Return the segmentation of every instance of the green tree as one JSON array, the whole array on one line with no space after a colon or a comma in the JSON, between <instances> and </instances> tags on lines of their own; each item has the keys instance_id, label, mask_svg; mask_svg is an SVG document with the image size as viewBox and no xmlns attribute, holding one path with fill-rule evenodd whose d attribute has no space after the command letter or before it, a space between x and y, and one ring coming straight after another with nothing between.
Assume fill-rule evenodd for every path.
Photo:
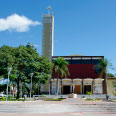
<instances>
[{"instance_id":1,"label":"green tree","mask_svg":"<svg viewBox=\"0 0 116 116\"><path fill-rule=\"evenodd\" d=\"M107 73L107 76L110 77L115 77L114 74L111 73Z\"/></svg>"},{"instance_id":2,"label":"green tree","mask_svg":"<svg viewBox=\"0 0 116 116\"><path fill-rule=\"evenodd\" d=\"M52 69L52 64L49 60L48 58L42 56L40 57L35 57L32 62L29 63L28 68L27 66L25 73L26 71L26 75L28 78L28 80L30 80L30 76L27 74L34 73L33 78L33 83L34 89L36 85L37 86L40 88L37 88L36 93L37 95L37 90L38 90L40 94L40 90L41 84L45 84L48 79L50 78L50 74Z\"/></svg>"},{"instance_id":3,"label":"green tree","mask_svg":"<svg viewBox=\"0 0 116 116\"><path fill-rule=\"evenodd\" d=\"M105 75L106 78L107 74L106 76L107 73L108 65L109 64L107 59L101 59L100 62L100 67L101 71L100 74L100 78L101 78Z\"/></svg>"},{"instance_id":4,"label":"green tree","mask_svg":"<svg viewBox=\"0 0 116 116\"><path fill-rule=\"evenodd\" d=\"M116 97L116 91L115 91L113 93ZM112 85L116 88L116 84Z\"/></svg>"},{"instance_id":5,"label":"green tree","mask_svg":"<svg viewBox=\"0 0 116 116\"><path fill-rule=\"evenodd\" d=\"M14 48L13 48L5 45L1 47L0 50L0 77L2 78L3 77L7 77L7 67L12 67L13 63L14 65L14 61L13 52Z\"/></svg>"},{"instance_id":6,"label":"green tree","mask_svg":"<svg viewBox=\"0 0 116 116\"><path fill-rule=\"evenodd\" d=\"M34 84L39 83L39 86L41 83L45 83L50 77L50 75L52 67L52 63L46 58L38 55L37 50L30 44L28 44L25 46L20 45L19 47L15 47L15 48L7 46L4 46L0 48L0 73L1 77L7 77L7 72L6 68L10 66L11 68L12 66L12 71L10 76L10 80L16 83L17 87L17 98L21 97L20 96L21 90L20 84L21 86L22 82L24 86L27 82L28 86L30 83L30 78L29 74L32 73L34 73L33 78L33 82Z\"/></svg>"},{"instance_id":7,"label":"green tree","mask_svg":"<svg viewBox=\"0 0 116 116\"><path fill-rule=\"evenodd\" d=\"M54 73L57 73L57 77L56 86L56 95L58 95L59 90L59 86L57 85L59 85L58 81L59 77L61 78L65 77L69 75L69 71L67 65L68 67L68 62L63 58L61 57L56 58L53 62L54 69Z\"/></svg>"},{"instance_id":8,"label":"green tree","mask_svg":"<svg viewBox=\"0 0 116 116\"><path fill-rule=\"evenodd\" d=\"M108 68L112 68L112 64L110 63L109 62L107 59L101 59L100 62L99 66L101 70L100 74L100 78L103 78L103 75L105 77L105 81L106 95L106 99L108 99L107 86L107 80L108 74L107 76L108 72Z\"/></svg>"}]
</instances>

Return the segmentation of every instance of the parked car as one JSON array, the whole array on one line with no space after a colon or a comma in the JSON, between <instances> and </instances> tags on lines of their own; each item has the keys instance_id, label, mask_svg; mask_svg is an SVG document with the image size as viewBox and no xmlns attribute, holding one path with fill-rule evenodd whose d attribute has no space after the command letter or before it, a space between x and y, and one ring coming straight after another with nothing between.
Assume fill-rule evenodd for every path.
<instances>
[{"instance_id":1,"label":"parked car","mask_svg":"<svg viewBox=\"0 0 116 116\"><path fill-rule=\"evenodd\" d=\"M0 98L5 97L6 97L6 95L2 93L0 93Z\"/></svg>"}]
</instances>

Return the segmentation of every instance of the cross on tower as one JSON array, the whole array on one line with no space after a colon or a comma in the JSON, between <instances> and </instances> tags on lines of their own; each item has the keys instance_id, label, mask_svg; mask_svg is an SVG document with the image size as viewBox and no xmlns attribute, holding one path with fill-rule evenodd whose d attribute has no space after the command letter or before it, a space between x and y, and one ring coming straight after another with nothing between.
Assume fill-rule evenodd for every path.
<instances>
[{"instance_id":1,"label":"cross on tower","mask_svg":"<svg viewBox=\"0 0 116 116\"><path fill-rule=\"evenodd\" d=\"M47 9L48 11L48 15L50 15L50 10L52 10L51 6L49 5Z\"/></svg>"}]
</instances>

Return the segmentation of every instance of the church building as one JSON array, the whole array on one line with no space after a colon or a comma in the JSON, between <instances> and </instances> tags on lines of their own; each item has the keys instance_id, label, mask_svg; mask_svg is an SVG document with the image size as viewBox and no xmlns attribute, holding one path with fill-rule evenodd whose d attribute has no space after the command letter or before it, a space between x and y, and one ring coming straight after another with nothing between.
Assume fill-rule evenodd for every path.
<instances>
[{"instance_id":1,"label":"church building","mask_svg":"<svg viewBox=\"0 0 116 116\"><path fill-rule=\"evenodd\" d=\"M96 68L96 66L100 63L100 59L104 59L104 56L74 56L53 56L53 42L54 24L54 18L53 14L50 13L51 8L49 5L48 10L48 14L44 14L43 17L43 25L42 42L42 55L50 59L50 61L52 61L57 58L59 57L63 57L65 60L69 62L69 66L68 67L70 75L70 76L67 77L63 79L59 79L59 94L67 94L71 93L82 94L87 94L87 92L91 92L93 94L104 94L106 93L105 88L105 77L99 78L100 76L100 69ZM49 82L44 85L41 86L41 92L44 93L48 93L55 94L56 92L56 77L51 76L50 85Z\"/></svg>"},{"instance_id":2,"label":"church building","mask_svg":"<svg viewBox=\"0 0 116 116\"><path fill-rule=\"evenodd\" d=\"M52 59L53 61L55 58L62 57L68 62L69 62L68 68L69 70L70 76L66 76L68 77L62 79L61 77L59 80L59 94L68 94L72 93L79 94L87 94L87 92L91 92L93 94L105 94L105 77L99 78L100 77L100 73L101 71L99 67L98 66L100 62L100 59L104 59L104 57L102 56L53 56ZM56 93L56 77L52 76L51 83L51 93L54 94Z\"/></svg>"}]
</instances>

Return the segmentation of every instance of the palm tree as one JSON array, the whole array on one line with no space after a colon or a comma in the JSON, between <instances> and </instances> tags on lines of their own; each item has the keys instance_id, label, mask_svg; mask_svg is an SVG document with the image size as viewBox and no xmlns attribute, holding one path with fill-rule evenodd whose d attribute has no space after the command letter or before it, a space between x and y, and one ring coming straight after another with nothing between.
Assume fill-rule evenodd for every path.
<instances>
[{"instance_id":1,"label":"palm tree","mask_svg":"<svg viewBox=\"0 0 116 116\"><path fill-rule=\"evenodd\" d=\"M65 77L69 75L69 71L67 65L68 67L68 62L63 58L61 57L56 58L53 62L54 69L54 73L57 73L57 77L56 86L56 94L57 96L59 91L57 90L59 90L59 86L57 85L59 85L58 81L59 77L61 78Z\"/></svg>"},{"instance_id":2,"label":"palm tree","mask_svg":"<svg viewBox=\"0 0 116 116\"><path fill-rule=\"evenodd\" d=\"M102 78L104 74L108 73L107 72L107 69L109 64L107 59L101 59L100 62L99 67L101 70L100 74L100 78Z\"/></svg>"},{"instance_id":3,"label":"palm tree","mask_svg":"<svg viewBox=\"0 0 116 116\"><path fill-rule=\"evenodd\" d=\"M107 85L107 80L108 76L115 76L112 74L108 73L108 69L110 69L116 71L116 70L112 64L113 63L111 63L106 59L101 59L100 62L100 70L101 68L100 78L104 76L105 76L105 81L106 95L106 99L108 99Z\"/></svg>"},{"instance_id":4,"label":"palm tree","mask_svg":"<svg viewBox=\"0 0 116 116\"><path fill-rule=\"evenodd\" d=\"M105 81L106 95L106 99L108 99L107 86L107 78L108 66L111 66L108 61L107 59L101 59L100 61L100 65L99 66L101 67L99 67L101 70L100 74L100 78L103 78L101 77L105 76Z\"/></svg>"}]
</instances>

